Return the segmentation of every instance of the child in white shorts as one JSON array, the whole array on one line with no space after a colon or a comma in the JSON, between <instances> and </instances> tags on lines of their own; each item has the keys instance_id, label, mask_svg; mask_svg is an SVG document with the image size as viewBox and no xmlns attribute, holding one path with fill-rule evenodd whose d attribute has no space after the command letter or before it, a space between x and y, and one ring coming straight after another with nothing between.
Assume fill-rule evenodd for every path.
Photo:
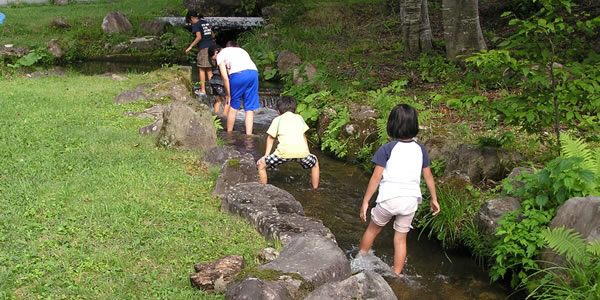
<instances>
[{"instance_id":1,"label":"child in white shorts","mask_svg":"<svg viewBox=\"0 0 600 300\"><path fill-rule=\"evenodd\" d=\"M434 215L438 214L440 209L437 199L433 177L429 166L430 162L424 147L412 139L418 134L418 122L416 110L407 104L398 104L390 113L387 124L387 134L395 140L380 147L375 154L372 160L376 165L364 196L360 214L361 219L365 222L370 199L379 187L379 193L376 201L377 205L371 212L371 220L361 240L359 253L367 253L372 246L375 239L385 225L395 216L394 228L395 232L394 239L394 270L395 274L401 274L407 256L406 243L407 234L412 227L411 223L421 199L420 180L423 175L431 197L431 209Z\"/></svg>"}]
</instances>

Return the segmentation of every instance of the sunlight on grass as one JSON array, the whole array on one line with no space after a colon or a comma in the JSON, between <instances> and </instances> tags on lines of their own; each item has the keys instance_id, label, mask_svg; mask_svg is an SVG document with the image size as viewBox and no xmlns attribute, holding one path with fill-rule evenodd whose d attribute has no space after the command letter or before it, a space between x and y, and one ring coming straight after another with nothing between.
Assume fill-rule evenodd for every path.
<instances>
[{"instance_id":1,"label":"sunlight on grass","mask_svg":"<svg viewBox=\"0 0 600 300\"><path fill-rule=\"evenodd\" d=\"M219 201L210 195L215 179L213 169L193 164L199 154L191 152L181 152L155 147L154 137L139 136L137 130L153 120L123 116L123 112L140 105L119 106L113 103L114 97L121 91L134 88L137 84L154 79L152 74L128 75L132 80L122 82L114 81L107 77L87 77L72 74L63 78L16 79L2 82L0 88L0 170L0 297L33 298L189 298L201 296L202 292L190 287L189 278L193 264L211 260L230 254L242 254L250 266L255 263L255 253L267 244L253 228L240 219L220 214ZM203 295L207 297L222 298L222 295Z\"/></svg>"}]
</instances>

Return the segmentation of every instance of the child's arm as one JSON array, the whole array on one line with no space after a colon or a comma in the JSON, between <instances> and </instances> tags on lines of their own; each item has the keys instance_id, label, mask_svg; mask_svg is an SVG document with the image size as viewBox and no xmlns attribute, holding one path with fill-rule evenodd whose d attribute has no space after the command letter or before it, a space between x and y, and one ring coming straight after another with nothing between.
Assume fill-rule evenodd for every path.
<instances>
[{"instance_id":1,"label":"child's arm","mask_svg":"<svg viewBox=\"0 0 600 300\"><path fill-rule=\"evenodd\" d=\"M265 154L264 156L266 157L266 156L270 155L275 139L275 138L270 135L267 135L267 139L266 143Z\"/></svg>"},{"instance_id":2,"label":"child's arm","mask_svg":"<svg viewBox=\"0 0 600 300\"><path fill-rule=\"evenodd\" d=\"M427 168L423 168L423 176L431 196L431 201L430 205L431 207L432 215L437 215L440 211L440 207L438 202L436 193L434 180L430 167L425 167Z\"/></svg>"},{"instance_id":3,"label":"child's arm","mask_svg":"<svg viewBox=\"0 0 600 300\"><path fill-rule=\"evenodd\" d=\"M360 216L363 222L366 222L366 215L368 208L370 199L373 195L377 189L382 178L383 170L384 172L384 166L376 165L368 185L367 189L363 198L362 206L360 212Z\"/></svg>"},{"instance_id":4,"label":"child's arm","mask_svg":"<svg viewBox=\"0 0 600 300\"><path fill-rule=\"evenodd\" d=\"M202 37L202 34L200 32L196 32L196 37L192 43L190 45L185 51L185 53L186 53L190 52L193 48L195 46L199 43Z\"/></svg>"},{"instance_id":5,"label":"child's arm","mask_svg":"<svg viewBox=\"0 0 600 300\"><path fill-rule=\"evenodd\" d=\"M231 96L230 85L229 78L227 70L227 65L226 67L225 61L223 61L218 66L223 83L224 86L226 91L226 104L228 105L230 104Z\"/></svg>"}]
</instances>

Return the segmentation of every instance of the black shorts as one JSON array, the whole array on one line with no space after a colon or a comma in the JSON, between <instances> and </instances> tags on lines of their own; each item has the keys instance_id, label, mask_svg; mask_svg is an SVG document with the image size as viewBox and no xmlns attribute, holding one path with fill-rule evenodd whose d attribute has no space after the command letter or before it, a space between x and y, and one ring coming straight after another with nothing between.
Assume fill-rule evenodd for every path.
<instances>
[{"instance_id":1,"label":"black shorts","mask_svg":"<svg viewBox=\"0 0 600 300\"><path fill-rule=\"evenodd\" d=\"M265 156L265 161L266 165L270 168L274 168L279 165L280 165L289 161L295 161L299 164L305 169L309 169L315 166L318 160L314 154L310 154L303 158L291 158L287 159L285 158L281 158L274 154L272 154L266 157Z\"/></svg>"}]
</instances>

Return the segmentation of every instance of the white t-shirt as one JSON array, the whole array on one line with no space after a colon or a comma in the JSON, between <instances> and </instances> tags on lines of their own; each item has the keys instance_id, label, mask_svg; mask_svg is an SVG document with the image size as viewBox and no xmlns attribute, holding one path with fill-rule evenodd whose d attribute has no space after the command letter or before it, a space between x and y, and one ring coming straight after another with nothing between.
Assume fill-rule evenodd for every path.
<instances>
[{"instance_id":1,"label":"white t-shirt","mask_svg":"<svg viewBox=\"0 0 600 300\"><path fill-rule=\"evenodd\" d=\"M238 47L227 47L218 52L217 57L216 56L217 66L224 62L230 74L232 74L247 70L257 70L257 68L247 52L243 49Z\"/></svg>"},{"instance_id":2,"label":"white t-shirt","mask_svg":"<svg viewBox=\"0 0 600 300\"><path fill-rule=\"evenodd\" d=\"M400 141L392 141L380 147L371 161L376 164L384 167L383 175L379 187L379 193L376 202L379 203L397 197L417 197L420 204L421 198L420 180L423 168L428 167L430 164L426 151L422 145L413 140L408 142Z\"/></svg>"}]
</instances>

